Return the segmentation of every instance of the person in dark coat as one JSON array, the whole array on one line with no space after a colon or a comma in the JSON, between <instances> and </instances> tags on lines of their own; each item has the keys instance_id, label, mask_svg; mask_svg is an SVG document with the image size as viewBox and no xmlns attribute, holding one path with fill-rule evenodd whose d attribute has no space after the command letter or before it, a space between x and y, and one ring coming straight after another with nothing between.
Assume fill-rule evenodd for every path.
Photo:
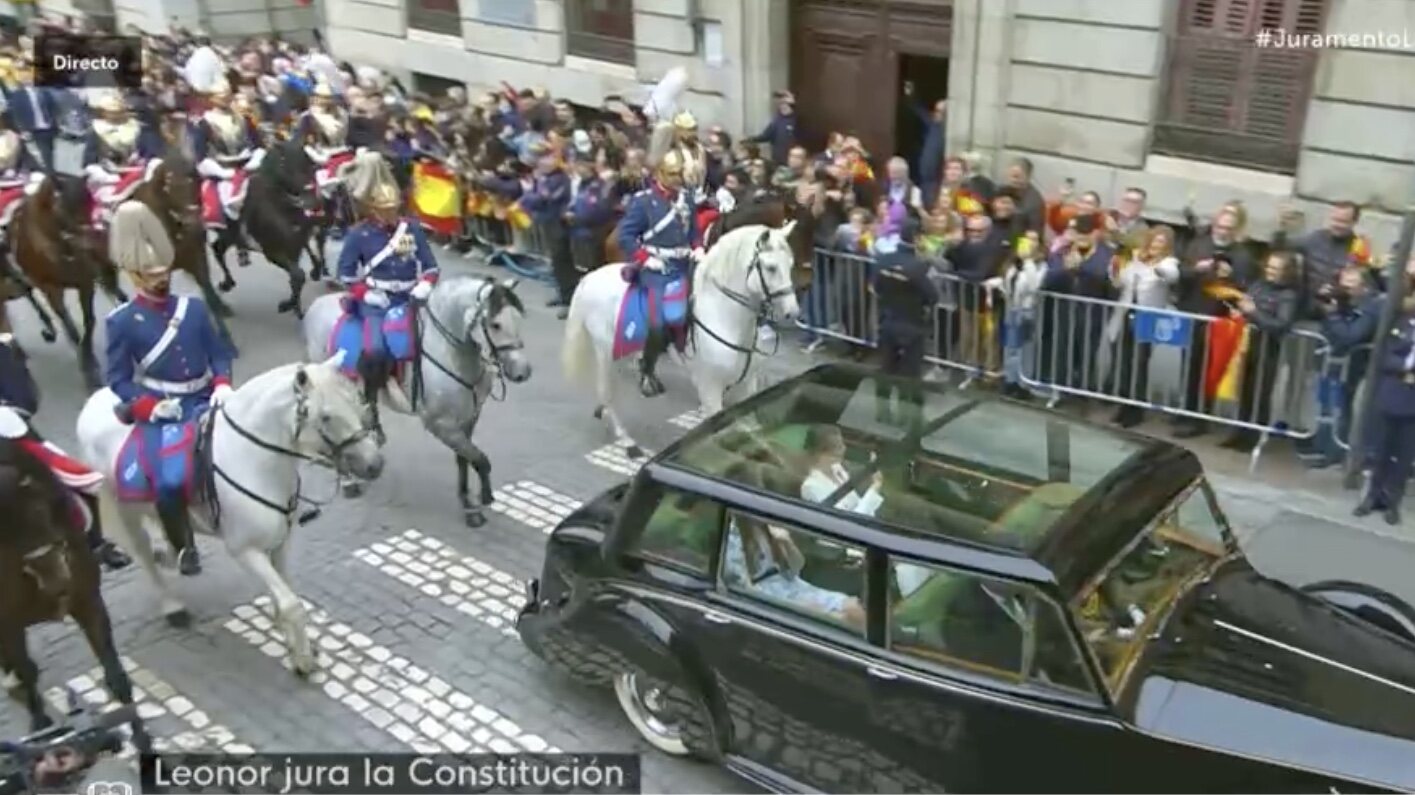
<instances>
[{"instance_id":1,"label":"person in dark coat","mask_svg":"<svg viewBox=\"0 0 1415 795\"><path fill-rule=\"evenodd\" d=\"M539 157L531 189L521 196L520 203L533 221L541 252L549 254L553 267L563 273L574 267L570 264L570 251L563 217L568 208L570 200L570 180L554 154L547 151ZM569 294L558 295L546 304L551 307L568 307Z\"/></svg>"},{"instance_id":2,"label":"person in dark coat","mask_svg":"<svg viewBox=\"0 0 1415 795\"><path fill-rule=\"evenodd\" d=\"M1042 373L1044 381L1092 391L1098 388L1098 355L1108 307L1102 305L1047 297L1045 293L1094 299L1110 299L1114 290L1111 276L1114 249L1099 240L1101 232L1091 216L1078 216L1072 220L1070 230L1071 242L1050 255L1042 287L1042 320L1038 333L1043 345Z\"/></svg>"},{"instance_id":3,"label":"person in dark coat","mask_svg":"<svg viewBox=\"0 0 1415 795\"><path fill-rule=\"evenodd\" d=\"M760 134L743 139L748 143L770 143L772 162L778 165L786 163L790 149L795 145L796 135L795 96L787 90L775 94L778 104L776 114Z\"/></svg>"},{"instance_id":4,"label":"person in dark coat","mask_svg":"<svg viewBox=\"0 0 1415 795\"><path fill-rule=\"evenodd\" d=\"M1345 268L1339 273L1336 293L1319 304L1318 311L1324 315L1320 330L1330 347L1330 357L1318 391L1321 416L1334 416L1333 422L1320 424L1314 437L1307 443L1299 442L1299 456L1309 468L1320 469L1340 463L1346 455L1337 440L1349 440L1354 397L1366 373L1370 359L1369 345L1376 333L1385 298L1370 285L1365 268L1353 265Z\"/></svg>"},{"instance_id":5,"label":"person in dark coat","mask_svg":"<svg viewBox=\"0 0 1415 795\"><path fill-rule=\"evenodd\" d=\"M914 166L920 183L927 185L937 184L942 179L942 168L945 154L946 108L947 104L945 99L938 99L927 109L916 95L913 82L905 82L904 93L910 108L923 126L924 132L924 140Z\"/></svg>"},{"instance_id":6,"label":"person in dark coat","mask_svg":"<svg viewBox=\"0 0 1415 795\"><path fill-rule=\"evenodd\" d=\"M25 141L32 141L45 170L52 168L54 143L60 111L55 90L33 86L32 68L27 64L20 66L19 75L20 85L4 91L6 110L13 128L20 132Z\"/></svg>"},{"instance_id":7,"label":"person in dark coat","mask_svg":"<svg viewBox=\"0 0 1415 795\"><path fill-rule=\"evenodd\" d=\"M1271 424L1271 402L1283 341L1296 319L1300 297L1295 285L1296 265L1292 253L1279 251L1270 254L1265 264L1263 278L1249 287L1237 308L1248 323L1250 332L1248 350L1244 360L1238 420L1266 427ZM1259 431L1239 428L1221 446L1246 452L1252 450L1259 440Z\"/></svg>"},{"instance_id":8,"label":"person in dark coat","mask_svg":"<svg viewBox=\"0 0 1415 795\"><path fill-rule=\"evenodd\" d=\"M1380 510L1387 524L1396 525L1401 522L1400 507L1415 458L1415 296L1408 287L1399 318L1394 325L1382 356L1381 367L1375 386L1374 405L1375 425L1367 436L1372 442L1369 449L1373 465L1367 491L1353 513L1359 517Z\"/></svg>"},{"instance_id":9,"label":"person in dark coat","mask_svg":"<svg viewBox=\"0 0 1415 795\"><path fill-rule=\"evenodd\" d=\"M569 238L571 268L557 271L556 278L563 305L558 314L562 319L567 316L569 303L581 277L604 264L603 257L605 234L614 217L615 205L607 187L599 176L594 159L587 157L575 161L576 178L572 184L572 196L564 216Z\"/></svg>"},{"instance_id":10,"label":"person in dark coat","mask_svg":"<svg viewBox=\"0 0 1415 795\"><path fill-rule=\"evenodd\" d=\"M1250 252L1238 237L1240 224L1238 216L1232 209L1223 209L1215 216L1208 234L1190 241L1181 263L1177 307L1179 311L1211 317L1225 317L1236 305L1232 298L1253 279L1253 264ZM1209 349L1208 324L1196 324L1186 356L1184 409L1205 414L1212 408L1205 392L1206 369ZM1193 438L1206 432L1206 425L1198 419L1184 418L1175 423L1175 438Z\"/></svg>"},{"instance_id":11,"label":"person in dark coat","mask_svg":"<svg viewBox=\"0 0 1415 795\"><path fill-rule=\"evenodd\" d=\"M881 373L908 379L899 389L901 417L904 425L913 427L922 420L922 370L930 320L939 298L938 288L929 277L929 263L916 255L914 246L921 224L916 216L910 216L903 224L898 236L898 244L891 252L879 254L870 290L877 297L879 313L878 347L882 357ZM877 391L877 416L883 422L894 422L894 415L890 403L895 386L881 379Z\"/></svg>"}]
</instances>

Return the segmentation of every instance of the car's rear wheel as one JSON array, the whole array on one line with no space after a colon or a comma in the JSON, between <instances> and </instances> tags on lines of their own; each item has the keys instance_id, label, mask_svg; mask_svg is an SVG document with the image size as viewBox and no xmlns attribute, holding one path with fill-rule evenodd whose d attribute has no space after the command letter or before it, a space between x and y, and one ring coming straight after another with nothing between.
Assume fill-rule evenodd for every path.
<instances>
[{"instance_id":1,"label":"car's rear wheel","mask_svg":"<svg viewBox=\"0 0 1415 795\"><path fill-rule=\"evenodd\" d=\"M655 680L641 671L619 673L614 680L614 689L622 710L644 739L660 751L675 756L687 756L690 752L684 739L683 720L678 714L669 686Z\"/></svg>"}]
</instances>

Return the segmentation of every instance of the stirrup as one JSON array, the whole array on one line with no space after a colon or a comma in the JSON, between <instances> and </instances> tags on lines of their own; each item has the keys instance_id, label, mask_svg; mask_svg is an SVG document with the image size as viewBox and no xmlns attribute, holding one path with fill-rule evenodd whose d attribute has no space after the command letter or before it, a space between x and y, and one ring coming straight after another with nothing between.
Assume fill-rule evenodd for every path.
<instances>
[{"instance_id":1,"label":"stirrup","mask_svg":"<svg viewBox=\"0 0 1415 795\"><path fill-rule=\"evenodd\" d=\"M201 573L202 570L199 553L195 546L185 547L178 551L177 556L177 566L180 573L184 576L195 576Z\"/></svg>"}]
</instances>

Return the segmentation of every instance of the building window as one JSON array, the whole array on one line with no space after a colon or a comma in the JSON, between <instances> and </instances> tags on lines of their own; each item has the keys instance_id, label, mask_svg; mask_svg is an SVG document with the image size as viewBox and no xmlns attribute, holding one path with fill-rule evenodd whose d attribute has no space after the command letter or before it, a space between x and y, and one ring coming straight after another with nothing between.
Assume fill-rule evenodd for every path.
<instances>
[{"instance_id":1,"label":"building window","mask_svg":"<svg viewBox=\"0 0 1415 795\"><path fill-rule=\"evenodd\" d=\"M408 23L410 27L435 33L460 36L462 32L460 19L459 0L408 0Z\"/></svg>"},{"instance_id":2,"label":"building window","mask_svg":"<svg viewBox=\"0 0 1415 795\"><path fill-rule=\"evenodd\" d=\"M1265 30L1273 36L1321 34L1328 0L1182 0L1178 29L1169 42L1166 98L1155 127L1153 152L1285 173L1295 172L1318 53L1317 47L1256 46L1255 39Z\"/></svg>"},{"instance_id":3,"label":"building window","mask_svg":"<svg viewBox=\"0 0 1415 795\"><path fill-rule=\"evenodd\" d=\"M632 0L565 0L565 16L567 35L567 47L569 54L600 60L633 65L634 61L634 24Z\"/></svg>"}]
</instances>

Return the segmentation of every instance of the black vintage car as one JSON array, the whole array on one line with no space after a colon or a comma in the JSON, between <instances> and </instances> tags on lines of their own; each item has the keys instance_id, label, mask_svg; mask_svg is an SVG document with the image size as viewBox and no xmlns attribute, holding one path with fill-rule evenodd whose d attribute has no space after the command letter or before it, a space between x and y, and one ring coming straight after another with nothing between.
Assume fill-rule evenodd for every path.
<instances>
[{"instance_id":1,"label":"black vintage car","mask_svg":"<svg viewBox=\"0 0 1415 795\"><path fill-rule=\"evenodd\" d=\"M780 385L710 419L645 465L638 475L567 518L550 536L544 568L518 621L522 638L540 657L588 682L612 686L635 727L660 750L717 761L766 788L854 792L945 791L1313 792L1415 790L1415 647L1410 608L1389 595L1355 585L1323 584L1325 599L1263 576L1241 554L1196 457L1173 444L1093 426L1024 405L929 388L907 422L878 404L879 375L828 365Z\"/></svg>"}]
</instances>

